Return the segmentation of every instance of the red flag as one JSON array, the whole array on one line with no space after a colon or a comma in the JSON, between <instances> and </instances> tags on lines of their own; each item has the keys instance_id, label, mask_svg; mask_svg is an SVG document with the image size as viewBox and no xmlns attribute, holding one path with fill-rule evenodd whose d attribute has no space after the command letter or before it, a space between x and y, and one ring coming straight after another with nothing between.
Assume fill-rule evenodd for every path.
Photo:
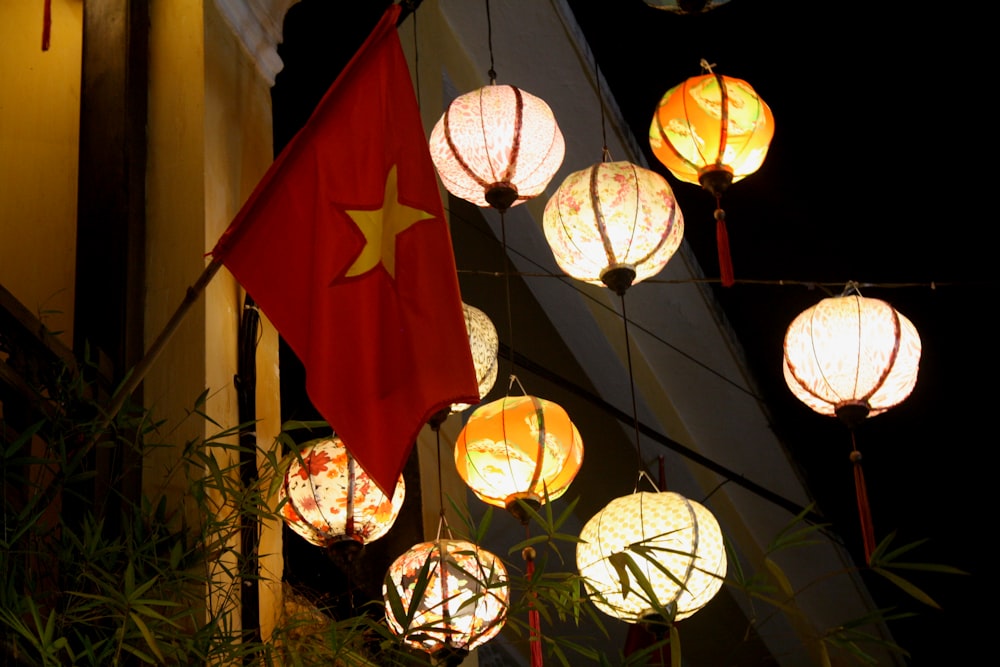
<instances>
[{"instance_id":1,"label":"red flag","mask_svg":"<svg viewBox=\"0 0 1000 667\"><path fill-rule=\"evenodd\" d=\"M279 155L210 254L232 272L302 361L306 371L306 389L313 404L376 484L389 493L393 490L420 429L434 414L454 402L479 402L477 383L465 326L450 236L410 76L395 25L400 6L392 5L319 103L310 120Z\"/></svg>"}]
</instances>

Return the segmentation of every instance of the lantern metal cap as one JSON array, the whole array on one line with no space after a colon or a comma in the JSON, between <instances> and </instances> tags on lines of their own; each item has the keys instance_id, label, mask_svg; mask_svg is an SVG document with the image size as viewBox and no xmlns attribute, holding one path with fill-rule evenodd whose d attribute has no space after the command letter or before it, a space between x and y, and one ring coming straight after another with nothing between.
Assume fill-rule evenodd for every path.
<instances>
[{"instance_id":1,"label":"lantern metal cap","mask_svg":"<svg viewBox=\"0 0 1000 667\"><path fill-rule=\"evenodd\" d=\"M850 401L837 406L835 409L836 416L851 429L855 428L869 416L871 410L867 401Z\"/></svg>"},{"instance_id":2,"label":"lantern metal cap","mask_svg":"<svg viewBox=\"0 0 1000 667\"><path fill-rule=\"evenodd\" d=\"M528 513L519 501L523 501L527 505L533 510L537 511L541 506L541 500L532 494L515 494L506 499L505 505L506 510L516 518L524 525L528 524L530 517Z\"/></svg>"},{"instance_id":3,"label":"lantern metal cap","mask_svg":"<svg viewBox=\"0 0 1000 667\"><path fill-rule=\"evenodd\" d=\"M698 177L699 181L703 188L712 194L718 196L725 192L735 179L732 170L720 165L712 165L701 170Z\"/></svg>"},{"instance_id":4,"label":"lantern metal cap","mask_svg":"<svg viewBox=\"0 0 1000 667\"><path fill-rule=\"evenodd\" d=\"M618 264L609 267L601 272L600 277L603 283L610 289L619 295L623 295L632 284L636 276L636 272L634 267L630 265Z\"/></svg>"},{"instance_id":5,"label":"lantern metal cap","mask_svg":"<svg viewBox=\"0 0 1000 667\"><path fill-rule=\"evenodd\" d=\"M494 208L501 212L505 212L518 199L518 191L510 182L498 182L489 185L486 189L484 197L487 202Z\"/></svg>"}]
</instances>

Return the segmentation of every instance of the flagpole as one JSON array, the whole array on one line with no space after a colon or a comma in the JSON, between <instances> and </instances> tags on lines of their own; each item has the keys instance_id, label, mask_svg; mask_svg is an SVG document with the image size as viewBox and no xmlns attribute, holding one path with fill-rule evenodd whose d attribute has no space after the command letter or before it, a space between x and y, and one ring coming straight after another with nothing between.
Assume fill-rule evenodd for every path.
<instances>
[{"instance_id":1,"label":"flagpole","mask_svg":"<svg viewBox=\"0 0 1000 667\"><path fill-rule=\"evenodd\" d=\"M104 420L95 434L95 441L114 419L126 401L142 381L188 313L222 266L222 261L213 257L195 283L188 288L183 300L140 361L132 370L114 394L104 416Z\"/></svg>"}]
</instances>

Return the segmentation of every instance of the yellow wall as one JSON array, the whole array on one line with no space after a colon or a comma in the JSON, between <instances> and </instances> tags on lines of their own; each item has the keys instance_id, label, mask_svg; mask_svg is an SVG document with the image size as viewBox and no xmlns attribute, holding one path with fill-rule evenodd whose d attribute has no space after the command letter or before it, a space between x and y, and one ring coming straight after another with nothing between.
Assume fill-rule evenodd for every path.
<instances>
[{"instance_id":1,"label":"yellow wall","mask_svg":"<svg viewBox=\"0 0 1000 667\"><path fill-rule=\"evenodd\" d=\"M217 13L212 0L163 0L151 3L149 127L149 156L147 184L147 345L162 328L207 265L205 256L272 161L270 91ZM242 305L241 289L224 269L217 274L173 338L146 380L145 399L155 412L173 425L202 391L208 389L207 413L221 425L229 428L239 423L233 377L236 370L237 332ZM270 446L279 427L276 335L268 328L260 345L258 379L260 396L258 435L261 447ZM146 489L153 493L176 461L176 450L163 450L145 458ZM281 575L280 532L272 529L266 535L262 551L272 554L265 564L275 591ZM176 443L212 435L218 428L201 420L189 420L169 438ZM260 608L269 613L279 609L263 590ZM221 465L232 462L225 450L216 450ZM182 491L183 477L169 481L176 493ZM218 612L227 603L216 599L209 604ZM221 576L221 567L210 574Z\"/></svg>"},{"instance_id":2,"label":"yellow wall","mask_svg":"<svg viewBox=\"0 0 1000 667\"><path fill-rule=\"evenodd\" d=\"M82 24L82 0L53 0L50 50L42 52L43 3L20 0L0 0L0 196L0 282L51 330L61 332L62 342L71 347L74 289L76 208Z\"/></svg>"}]
</instances>

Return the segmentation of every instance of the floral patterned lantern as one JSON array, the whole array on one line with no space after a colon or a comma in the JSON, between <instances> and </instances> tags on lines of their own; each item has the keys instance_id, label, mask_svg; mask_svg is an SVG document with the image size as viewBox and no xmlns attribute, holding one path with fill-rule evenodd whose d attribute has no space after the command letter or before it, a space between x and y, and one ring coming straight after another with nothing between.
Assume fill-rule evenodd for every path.
<instances>
[{"instance_id":1,"label":"floral patterned lantern","mask_svg":"<svg viewBox=\"0 0 1000 667\"><path fill-rule=\"evenodd\" d=\"M499 345L497 331L489 317L480 309L463 303L463 309L478 385L480 399L484 398L493 388L498 374L498 357ZM468 409L471 405L464 403L451 405L451 412L460 412Z\"/></svg>"},{"instance_id":2,"label":"floral patterned lantern","mask_svg":"<svg viewBox=\"0 0 1000 667\"><path fill-rule=\"evenodd\" d=\"M550 108L544 101L514 86L492 84L457 97L436 124L430 136L430 152L437 171L446 189L454 195L481 207L492 207L502 212L540 194L562 164L565 151L564 139Z\"/></svg>"},{"instance_id":3,"label":"floral patterned lantern","mask_svg":"<svg viewBox=\"0 0 1000 667\"><path fill-rule=\"evenodd\" d=\"M384 536L392 526L404 502L405 485L401 475L391 498L386 497L379 488L356 463L339 437L315 440L305 445L298 455L292 454L279 494L279 501L287 499L281 507L281 514L285 521L295 532L314 545L327 548L337 545L361 546Z\"/></svg>"},{"instance_id":4,"label":"floral patterned lantern","mask_svg":"<svg viewBox=\"0 0 1000 667\"><path fill-rule=\"evenodd\" d=\"M630 623L638 623L662 615L664 609L673 614L669 622L683 619L700 610L720 589L726 574L727 564L722 535L716 519L705 507L674 492L638 492L613 500L586 523L580 534L576 557L578 569L593 597L594 605L604 613ZM635 581L627 559L643 574L655 596L655 600ZM621 581L625 575L630 581Z\"/></svg>"},{"instance_id":5,"label":"floral patterned lantern","mask_svg":"<svg viewBox=\"0 0 1000 667\"><path fill-rule=\"evenodd\" d=\"M668 182L659 174L625 161L598 163L568 176L546 204L543 220L544 233L560 268L572 278L594 284L604 284L621 295L632 284L658 274L677 249L683 236L683 217Z\"/></svg>"},{"instance_id":6,"label":"floral patterned lantern","mask_svg":"<svg viewBox=\"0 0 1000 667\"><path fill-rule=\"evenodd\" d=\"M798 315L789 326L784 339L783 370L787 385L795 396L813 410L822 414L839 417L851 426L900 404L912 391L916 382L922 343L917 330L908 319L883 300L862 297L850 285L845 295L825 299Z\"/></svg>"},{"instance_id":7,"label":"floral patterned lantern","mask_svg":"<svg viewBox=\"0 0 1000 667\"><path fill-rule=\"evenodd\" d=\"M517 500L540 505L548 494L549 499L559 498L567 489L582 465L583 445L579 432L563 408L556 403L532 396L508 396L476 408L457 438L455 449L455 459L458 473L478 498L489 504L505 508L523 520Z\"/></svg>"},{"instance_id":8,"label":"floral patterned lantern","mask_svg":"<svg viewBox=\"0 0 1000 667\"><path fill-rule=\"evenodd\" d=\"M690 78L667 91L659 103L653 117L649 133L650 146L657 159L679 180L700 185L716 197L717 205L715 216L720 269L723 284L728 286L734 283L724 212L720 202L722 193L731 185L759 169L765 158L774 130L774 120L770 109L746 81L713 73L709 64L702 59L702 65L709 73Z\"/></svg>"},{"instance_id":9,"label":"floral patterned lantern","mask_svg":"<svg viewBox=\"0 0 1000 667\"><path fill-rule=\"evenodd\" d=\"M495 555L469 542L455 539L440 539L416 545L399 557L390 567L382 587L388 625L408 644L436 656L449 663L498 635L505 623L509 601L509 590L506 571L502 563Z\"/></svg>"}]
</instances>

